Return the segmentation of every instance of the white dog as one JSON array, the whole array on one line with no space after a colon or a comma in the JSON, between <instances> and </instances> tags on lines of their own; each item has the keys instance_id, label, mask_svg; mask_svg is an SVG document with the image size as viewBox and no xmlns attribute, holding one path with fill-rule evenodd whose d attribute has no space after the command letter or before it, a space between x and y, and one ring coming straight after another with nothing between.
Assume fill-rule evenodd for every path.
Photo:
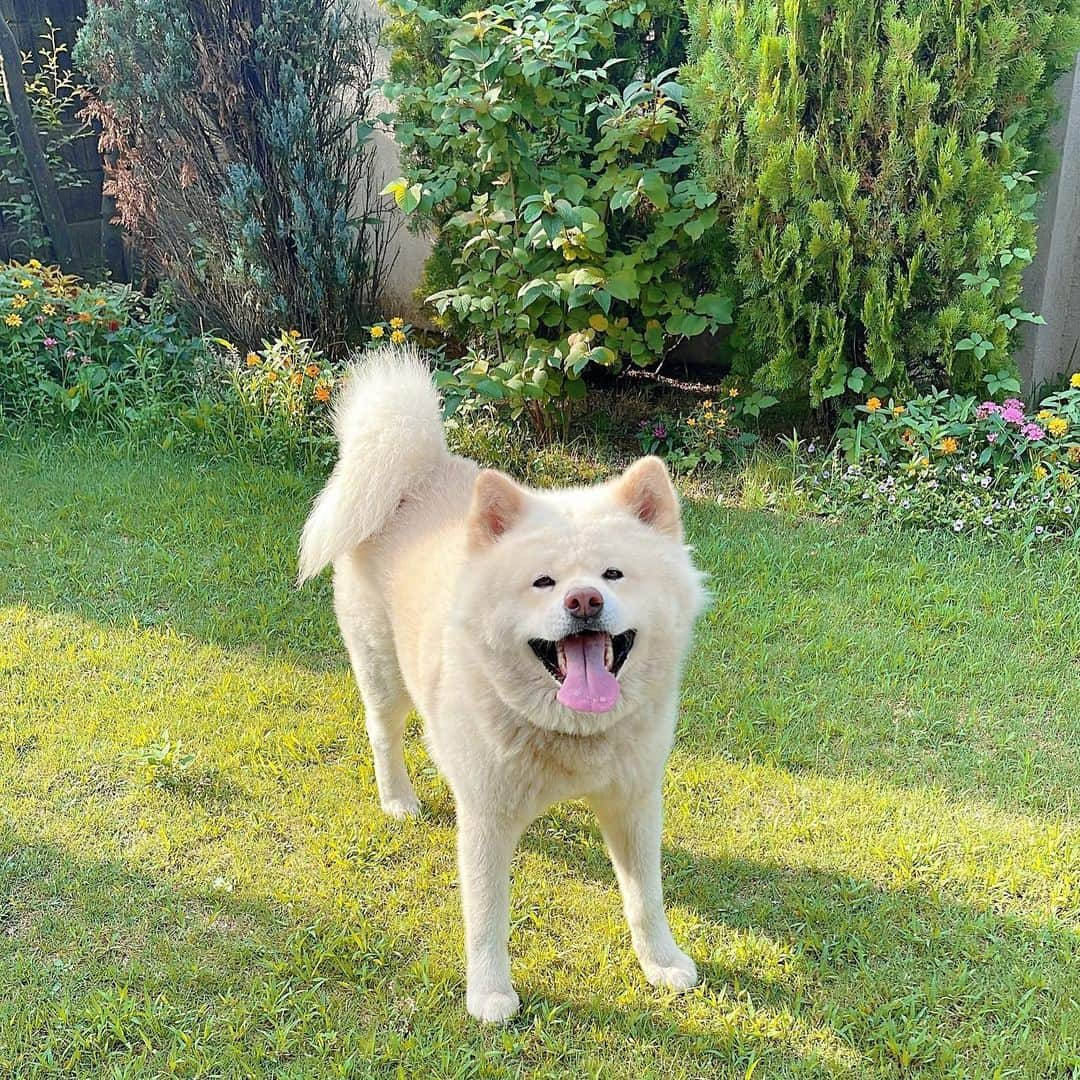
<instances>
[{"instance_id":1,"label":"white dog","mask_svg":"<svg viewBox=\"0 0 1080 1080\"><path fill-rule=\"evenodd\" d=\"M412 706L423 716L429 750L455 796L467 960L467 1008L479 1020L503 1021L518 1010L508 953L510 864L518 839L531 822L557 801L583 796L596 814L616 871L637 957L649 982L683 991L698 982L695 964L673 941L663 905L660 864L662 774L675 728L681 667L704 593L683 538L678 500L662 461L642 458L617 479L595 487L546 492L526 489L504 475L447 452L436 392L421 360L410 350L381 350L352 372L335 409L340 458L305 525L300 550L300 582L334 563L335 610L362 695L382 808L397 818L419 810L403 757L403 729Z\"/></svg>"}]
</instances>

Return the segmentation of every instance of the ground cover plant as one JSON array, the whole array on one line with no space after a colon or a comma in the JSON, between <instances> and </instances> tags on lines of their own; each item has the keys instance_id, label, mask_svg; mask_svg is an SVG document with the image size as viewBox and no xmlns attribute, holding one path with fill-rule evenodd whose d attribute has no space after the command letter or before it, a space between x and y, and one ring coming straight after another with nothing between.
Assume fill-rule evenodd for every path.
<instances>
[{"instance_id":1,"label":"ground cover plant","mask_svg":"<svg viewBox=\"0 0 1080 1080\"><path fill-rule=\"evenodd\" d=\"M816 505L825 512L849 511L920 528L960 533L973 531L1031 542L1075 534L1080 511L1076 489L1080 478L1080 374L1075 374L1060 391L1045 397L1037 409L1030 409L1016 396L997 401L937 392L904 401L874 396L855 408L837 434L834 453L812 457L807 471ZM1016 391L1020 385L1003 374L989 381Z\"/></svg>"},{"instance_id":2,"label":"ground cover plant","mask_svg":"<svg viewBox=\"0 0 1080 1080\"><path fill-rule=\"evenodd\" d=\"M657 995L637 973L602 842L583 807L560 806L529 832L515 889L514 965L524 1004L520 1020L497 1032L470 1024L463 1010L452 805L415 738L408 756L426 812L417 822L389 823L379 813L354 689L323 583L300 594L292 588L296 534L321 476L247 462L135 448L88 435L9 439L0 448L0 1011L0 1072L15 1077L589 1076L624 1077L1071 1077L1080 1065L1080 892L1076 794L1080 787L1080 701L1072 668L1080 622L1076 554L1058 546L1025 563L984 545L859 530L693 503L688 530L716 597L698 632L666 796L665 874L675 930L701 963L706 983L685 999Z\"/></svg>"}]
</instances>

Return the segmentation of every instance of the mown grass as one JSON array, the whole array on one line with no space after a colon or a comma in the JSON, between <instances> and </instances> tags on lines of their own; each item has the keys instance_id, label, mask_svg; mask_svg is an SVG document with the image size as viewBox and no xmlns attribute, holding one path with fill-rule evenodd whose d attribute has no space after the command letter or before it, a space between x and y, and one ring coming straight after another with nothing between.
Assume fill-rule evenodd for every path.
<instances>
[{"instance_id":1,"label":"mown grass","mask_svg":"<svg viewBox=\"0 0 1080 1080\"><path fill-rule=\"evenodd\" d=\"M700 1077L1080 1077L1080 853L1074 799L1080 780L1079 605L1076 556L1046 549L1026 565L990 550L854 530L696 502L689 527L716 597L698 632L667 789L665 872L674 928L704 970L704 986L682 999L649 989L634 963L604 848L588 815L577 805L558 806L529 832L515 865L513 959L524 1011L506 1030L480 1028L465 1016L451 802L415 737L408 756L425 809L420 820L398 824L379 815L355 691L338 641L325 580L299 594L291 586L297 531L319 479L270 468L118 447L83 438L0 443L0 1077Z\"/></svg>"}]
</instances>

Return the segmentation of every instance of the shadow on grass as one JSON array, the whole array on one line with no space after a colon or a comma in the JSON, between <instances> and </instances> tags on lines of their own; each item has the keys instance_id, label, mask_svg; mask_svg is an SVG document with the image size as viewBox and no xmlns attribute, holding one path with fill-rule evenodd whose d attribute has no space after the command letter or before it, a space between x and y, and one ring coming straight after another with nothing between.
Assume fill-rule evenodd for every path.
<instances>
[{"instance_id":1,"label":"shadow on grass","mask_svg":"<svg viewBox=\"0 0 1080 1080\"><path fill-rule=\"evenodd\" d=\"M1080 978L1080 931L1061 920L1041 922L959 901L934 886L891 889L841 873L739 858L714 858L666 845L662 856L666 902L676 925L690 926L676 935L698 963L706 1012L688 1008L684 1029L698 1038L685 1062L698 1068L723 1047L744 1067L779 1050L770 1038L746 1040L745 1032L804 1032L807 1046L823 1040L824 1059L846 1060L860 1077L870 1065L883 1073L972 1076L1013 1075L1072 1076L1080 1065ZM555 810L525 836L522 847L552 862L561 875L617 888L598 829ZM594 998L575 1002L617 1029L624 1020L618 1010ZM844 1049L838 1056L827 1052L830 1042ZM699 1037L719 1040L708 1048Z\"/></svg>"},{"instance_id":2,"label":"shadow on grass","mask_svg":"<svg viewBox=\"0 0 1080 1080\"><path fill-rule=\"evenodd\" d=\"M424 932L402 935L388 912L344 913L321 901L273 903L256 896L183 888L117 860L83 860L69 850L7 833L0 845L0 948L7 989L0 1007L0 1057L7 1075L158 1075L168 1061L223 1077L352 1075L345 1066L363 1061L362 1076L588 1075L604 1060L604 1075L741 1076L758 1059L771 1076L958 1075L1011 1075L1065 1076L1077 1060L1075 983L1065 978L1078 959L1078 935L1061 927L1038 926L915 890L890 891L846 876L745 860L704 858L682 849L664 851L669 903L694 914L690 943L705 977L703 988L681 999L642 987L640 973L629 962L589 979L598 989L573 995L551 990L542 967L518 977L524 1010L505 1032L475 1026L464 1014L460 957ZM556 844L534 829L524 844L558 871L616 887L596 836L558 818L562 832ZM624 929L615 952L630 950Z\"/></svg>"}]
</instances>

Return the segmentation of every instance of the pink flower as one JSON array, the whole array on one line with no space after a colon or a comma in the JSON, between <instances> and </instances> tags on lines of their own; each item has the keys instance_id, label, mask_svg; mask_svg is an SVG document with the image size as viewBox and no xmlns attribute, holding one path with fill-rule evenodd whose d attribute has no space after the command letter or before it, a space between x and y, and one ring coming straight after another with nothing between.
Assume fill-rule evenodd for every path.
<instances>
[{"instance_id":1,"label":"pink flower","mask_svg":"<svg viewBox=\"0 0 1080 1080\"><path fill-rule=\"evenodd\" d=\"M1045 438L1045 431L1038 424L1032 423L1027 423L1021 429L1021 433L1030 441L1039 441Z\"/></svg>"},{"instance_id":2,"label":"pink flower","mask_svg":"<svg viewBox=\"0 0 1080 1080\"><path fill-rule=\"evenodd\" d=\"M987 442L992 444L996 442L998 437L998 433L989 433L986 437Z\"/></svg>"},{"instance_id":3,"label":"pink flower","mask_svg":"<svg viewBox=\"0 0 1080 1080\"><path fill-rule=\"evenodd\" d=\"M53 348L58 344L58 340L54 338L50 337L46 337L43 341L43 345L47 348Z\"/></svg>"},{"instance_id":4,"label":"pink flower","mask_svg":"<svg viewBox=\"0 0 1080 1080\"><path fill-rule=\"evenodd\" d=\"M992 401L985 401L978 407L976 415L978 419L984 419L988 416L993 415L1001 415L1003 408Z\"/></svg>"},{"instance_id":5,"label":"pink flower","mask_svg":"<svg viewBox=\"0 0 1080 1080\"><path fill-rule=\"evenodd\" d=\"M1025 419L1025 413L1022 407L1007 402L1000 413L1001 418L1007 422L1019 425L1024 423Z\"/></svg>"},{"instance_id":6,"label":"pink flower","mask_svg":"<svg viewBox=\"0 0 1080 1080\"><path fill-rule=\"evenodd\" d=\"M653 429L653 436L657 438L662 439L666 437L667 432L666 427L661 423L657 423Z\"/></svg>"}]
</instances>

